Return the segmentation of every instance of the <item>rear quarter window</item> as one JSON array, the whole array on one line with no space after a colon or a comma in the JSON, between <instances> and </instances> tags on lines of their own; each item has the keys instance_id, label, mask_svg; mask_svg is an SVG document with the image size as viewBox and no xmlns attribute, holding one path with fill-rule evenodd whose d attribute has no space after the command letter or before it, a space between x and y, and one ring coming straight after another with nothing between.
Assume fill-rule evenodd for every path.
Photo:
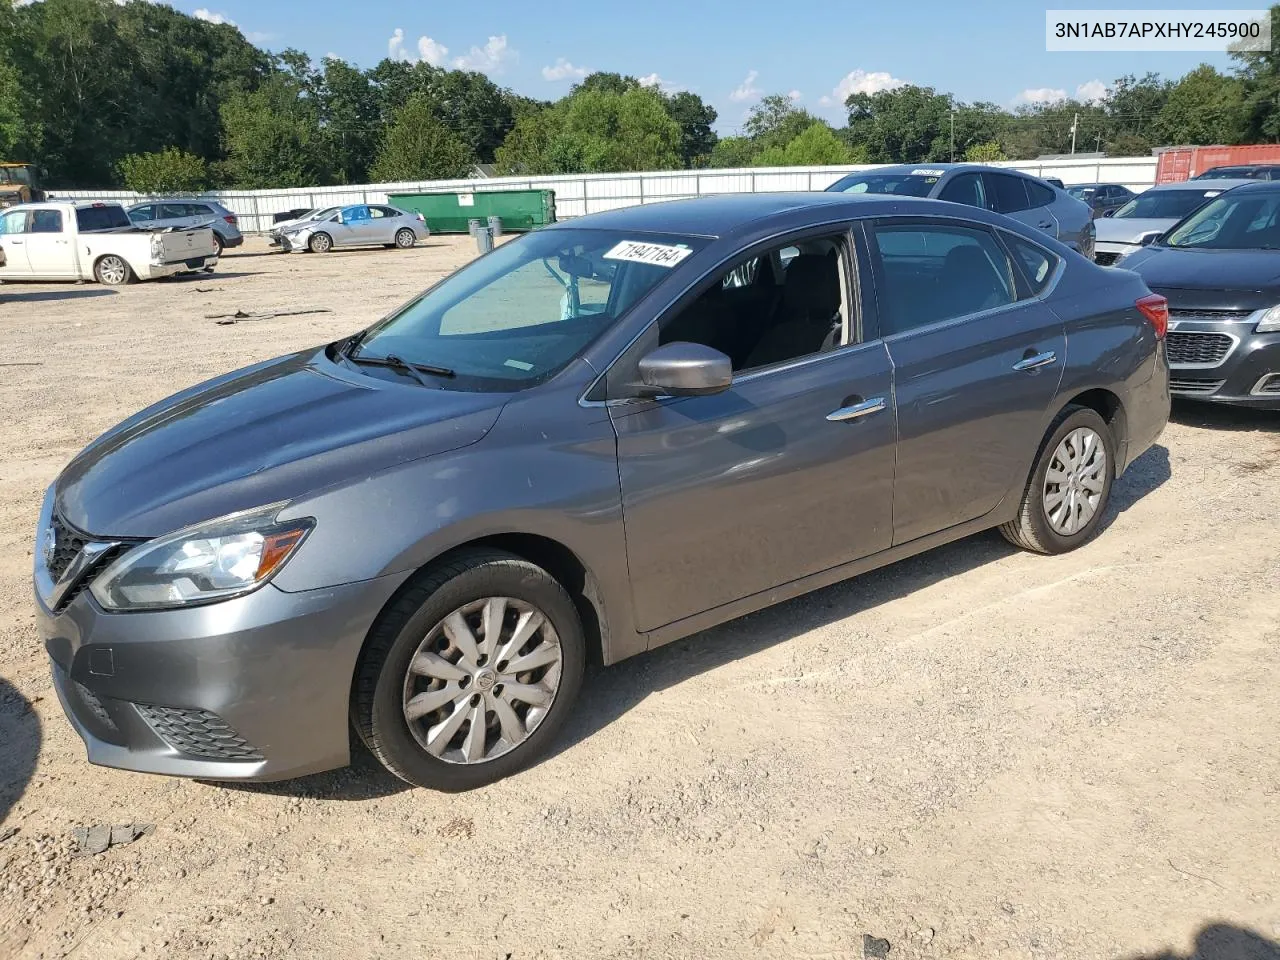
<instances>
[{"instance_id":1,"label":"rear quarter window","mask_svg":"<svg viewBox=\"0 0 1280 960\"><path fill-rule=\"evenodd\" d=\"M1027 283L1031 297L1039 296L1046 290L1051 282L1059 260L1054 254L1012 233L1003 232L1003 237L1022 271Z\"/></svg>"},{"instance_id":2,"label":"rear quarter window","mask_svg":"<svg viewBox=\"0 0 1280 960\"><path fill-rule=\"evenodd\" d=\"M1055 195L1052 189L1042 184L1037 183L1033 181L1026 181L1026 187L1031 207L1039 207L1051 205L1055 200Z\"/></svg>"},{"instance_id":3,"label":"rear quarter window","mask_svg":"<svg viewBox=\"0 0 1280 960\"><path fill-rule=\"evenodd\" d=\"M988 174L987 179L992 188L994 208L997 212L1008 213L1020 211L1028 208L1028 196L1026 186L1027 181L1019 177L1003 174Z\"/></svg>"},{"instance_id":4,"label":"rear quarter window","mask_svg":"<svg viewBox=\"0 0 1280 960\"><path fill-rule=\"evenodd\" d=\"M76 213L77 228L81 232L89 232L132 227L132 224L122 207L115 206L77 208Z\"/></svg>"}]
</instances>

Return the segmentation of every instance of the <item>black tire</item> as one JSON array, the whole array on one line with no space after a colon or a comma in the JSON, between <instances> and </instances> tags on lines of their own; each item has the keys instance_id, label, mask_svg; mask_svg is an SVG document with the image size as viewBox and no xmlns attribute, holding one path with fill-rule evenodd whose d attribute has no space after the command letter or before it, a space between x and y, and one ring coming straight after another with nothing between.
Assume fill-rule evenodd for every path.
<instances>
[{"instance_id":1,"label":"black tire","mask_svg":"<svg viewBox=\"0 0 1280 960\"><path fill-rule=\"evenodd\" d=\"M124 258L115 254L108 254L99 258L94 267L94 277L100 284L111 286L122 286L130 283L133 278L133 270Z\"/></svg>"},{"instance_id":2,"label":"black tire","mask_svg":"<svg viewBox=\"0 0 1280 960\"><path fill-rule=\"evenodd\" d=\"M220 236L215 232L213 233L214 253L215 256L221 258L224 250L224 244Z\"/></svg>"},{"instance_id":3,"label":"black tire","mask_svg":"<svg viewBox=\"0 0 1280 960\"><path fill-rule=\"evenodd\" d=\"M351 713L355 729L371 752L391 773L413 785L448 792L465 791L500 780L530 765L547 751L571 711L580 689L586 656L584 633L576 608L564 587L542 568L510 553L488 549L463 551L441 565L425 570L382 614L371 631L353 682ZM403 710L404 684L409 665L421 642L438 623L465 603L493 595L525 601L543 612L559 636L562 662L560 683L550 708L534 731L521 744L494 759L472 764L452 763L428 754L411 732Z\"/></svg>"},{"instance_id":4,"label":"black tire","mask_svg":"<svg viewBox=\"0 0 1280 960\"><path fill-rule=\"evenodd\" d=\"M308 245L311 252L316 253L329 253L332 249L332 239L327 233L316 233L309 238Z\"/></svg>"},{"instance_id":5,"label":"black tire","mask_svg":"<svg viewBox=\"0 0 1280 960\"><path fill-rule=\"evenodd\" d=\"M416 244L416 236L412 229L406 228L401 228L395 235L395 246L400 249L412 249Z\"/></svg>"},{"instance_id":6,"label":"black tire","mask_svg":"<svg viewBox=\"0 0 1280 960\"><path fill-rule=\"evenodd\" d=\"M1115 475L1115 442L1110 427L1095 410L1070 404L1053 421L1046 434L1022 497L1018 513L1014 520L1000 526L999 530L1008 541L1023 549L1043 554L1061 554L1077 548L1090 540L1098 532L1108 505ZM1076 532L1066 535L1052 528L1044 503L1045 479L1059 446L1070 433L1081 428L1091 429L1101 438L1106 456L1100 500L1091 518Z\"/></svg>"}]
</instances>

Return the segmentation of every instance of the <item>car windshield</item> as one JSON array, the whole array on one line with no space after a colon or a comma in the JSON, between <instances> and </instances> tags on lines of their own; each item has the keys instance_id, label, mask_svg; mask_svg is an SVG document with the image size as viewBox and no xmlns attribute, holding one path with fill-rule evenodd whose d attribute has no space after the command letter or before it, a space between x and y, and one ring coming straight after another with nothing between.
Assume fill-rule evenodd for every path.
<instances>
[{"instance_id":1,"label":"car windshield","mask_svg":"<svg viewBox=\"0 0 1280 960\"><path fill-rule=\"evenodd\" d=\"M1150 219L1181 219L1193 211L1208 199L1218 195L1221 191L1201 188L1197 189L1148 191L1132 200L1114 214L1115 219L1137 218Z\"/></svg>"},{"instance_id":2,"label":"car windshield","mask_svg":"<svg viewBox=\"0 0 1280 960\"><path fill-rule=\"evenodd\" d=\"M315 210L304 216L303 220L320 220L338 212L342 207L332 207Z\"/></svg>"},{"instance_id":3,"label":"car windshield","mask_svg":"<svg viewBox=\"0 0 1280 960\"><path fill-rule=\"evenodd\" d=\"M535 231L504 244L476 260L371 329L361 340L356 356L370 358L393 356L407 362L449 369L456 375L431 382L444 389L507 391L530 386L555 374L689 256L710 242L703 238L588 229L556 229Z\"/></svg>"},{"instance_id":4,"label":"car windshield","mask_svg":"<svg viewBox=\"0 0 1280 960\"><path fill-rule=\"evenodd\" d=\"M941 170L925 171L918 170L905 173L859 173L846 176L827 189L831 192L864 193L905 195L926 198L943 174Z\"/></svg>"},{"instance_id":5,"label":"car windshield","mask_svg":"<svg viewBox=\"0 0 1280 960\"><path fill-rule=\"evenodd\" d=\"M26 167L0 167L0 182L31 185L32 181L30 169Z\"/></svg>"},{"instance_id":6,"label":"car windshield","mask_svg":"<svg viewBox=\"0 0 1280 960\"><path fill-rule=\"evenodd\" d=\"M1224 193L1195 212L1168 235L1167 245L1176 248L1222 249L1280 249L1280 190L1257 190L1243 186L1239 192Z\"/></svg>"}]
</instances>

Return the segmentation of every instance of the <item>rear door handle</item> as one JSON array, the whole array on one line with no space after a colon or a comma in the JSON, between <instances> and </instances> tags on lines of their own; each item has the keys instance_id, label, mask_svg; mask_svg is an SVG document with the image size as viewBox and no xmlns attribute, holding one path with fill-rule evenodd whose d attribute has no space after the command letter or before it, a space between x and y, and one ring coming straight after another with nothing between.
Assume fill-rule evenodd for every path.
<instances>
[{"instance_id":1,"label":"rear door handle","mask_svg":"<svg viewBox=\"0 0 1280 960\"><path fill-rule=\"evenodd\" d=\"M1053 229L1053 222L1042 222L1037 224L1038 228L1043 229Z\"/></svg>"},{"instance_id":2,"label":"rear door handle","mask_svg":"<svg viewBox=\"0 0 1280 960\"><path fill-rule=\"evenodd\" d=\"M885 397L873 398L840 408L826 415L826 421L838 422L849 421L883 411L886 407Z\"/></svg>"},{"instance_id":3,"label":"rear door handle","mask_svg":"<svg viewBox=\"0 0 1280 960\"><path fill-rule=\"evenodd\" d=\"M1037 369L1052 364L1056 361L1056 354L1051 351L1028 356L1012 366L1013 371L1025 371Z\"/></svg>"}]
</instances>

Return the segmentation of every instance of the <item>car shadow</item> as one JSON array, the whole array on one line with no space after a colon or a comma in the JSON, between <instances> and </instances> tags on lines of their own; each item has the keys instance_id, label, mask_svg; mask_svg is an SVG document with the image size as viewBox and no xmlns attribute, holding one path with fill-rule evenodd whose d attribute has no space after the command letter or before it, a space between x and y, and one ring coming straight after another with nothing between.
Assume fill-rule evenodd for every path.
<instances>
[{"instance_id":1,"label":"car shadow","mask_svg":"<svg viewBox=\"0 0 1280 960\"><path fill-rule=\"evenodd\" d=\"M1129 958L1129 960L1280 960L1280 943L1246 928L1224 923L1212 923L1202 928L1197 935L1191 953L1184 954L1167 951L1156 954L1143 954Z\"/></svg>"},{"instance_id":2,"label":"car shadow","mask_svg":"<svg viewBox=\"0 0 1280 960\"><path fill-rule=\"evenodd\" d=\"M378 762L354 733L350 731L351 764L343 768L288 780L262 783L200 780L204 784L227 789L273 796L345 801L367 801L392 795L411 789L410 785L391 774Z\"/></svg>"},{"instance_id":3,"label":"car shadow","mask_svg":"<svg viewBox=\"0 0 1280 960\"><path fill-rule=\"evenodd\" d=\"M581 700L551 756L568 749L612 723L655 691L675 686L693 677L885 603L903 597L957 575L972 571L1019 551L991 529L721 625L629 659L608 668L592 668L584 685ZM1124 511L1171 478L1167 448L1154 446L1139 457L1113 487L1112 500L1103 528Z\"/></svg>"},{"instance_id":4,"label":"car shadow","mask_svg":"<svg viewBox=\"0 0 1280 960\"><path fill-rule=\"evenodd\" d=\"M1172 406L1170 419L1179 424L1221 430L1256 432L1280 432L1280 410L1265 410L1175 399Z\"/></svg>"},{"instance_id":5,"label":"car shadow","mask_svg":"<svg viewBox=\"0 0 1280 960\"><path fill-rule=\"evenodd\" d=\"M239 278L258 275L256 273L246 272L223 271L216 269L212 272L203 272L178 274L163 278L159 278L156 283L171 285L180 285L186 283L203 283L212 281Z\"/></svg>"},{"instance_id":6,"label":"car shadow","mask_svg":"<svg viewBox=\"0 0 1280 960\"><path fill-rule=\"evenodd\" d=\"M116 291L99 287L87 288L73 288L61 290L54 290L13 293L8 287L0 287L0 303L29 303L109 296L115 295Z\"/></svg>"},{"instance_id":7,"label":"car shadow","mask_svg":"<svg viewBox=\"0 0 1280 960\"><path fill-rule=\"evenodd\" d=\"M0 677L0 826L4 823L13 807L23 794L34 772L42 740L41 723L30 701L5 678Z\"/></svg>"}]
</instances>

